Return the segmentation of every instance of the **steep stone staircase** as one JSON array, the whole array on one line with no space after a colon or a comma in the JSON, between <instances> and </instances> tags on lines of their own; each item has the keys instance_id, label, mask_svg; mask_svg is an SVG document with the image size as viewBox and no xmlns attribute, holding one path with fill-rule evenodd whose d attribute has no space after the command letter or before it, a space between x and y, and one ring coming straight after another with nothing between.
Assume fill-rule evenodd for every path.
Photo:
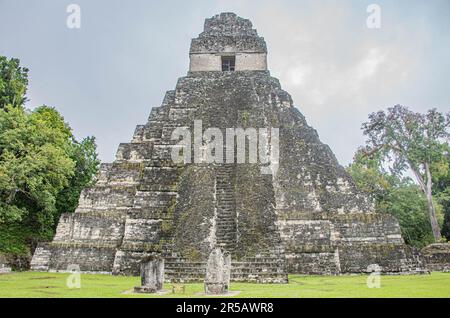
<instances>
[{"instance_id":1,"label":"steep stone staircase","mask_svg":"<svg viewBox=\"0 0 450 318\"><path fill-rule=\"evenodd\" d=\"M267 283L288 283L288 278L285 269L284 260L273 255L260 255L246 258L241 261L232 261L231 274L231 281L240 282ZM206 274L206 261L191 261L185 258L175 257L165 257L165 279L167 282L178 283L203 282Z\"/></svg>"},{"instance_id":2,"label":"steep stone staircase","mask_svg":"<svg viewBox=\"0 0 450 318\"><path fill-rule=\"evenodd\" d=\"M165 278L166 282L177 283L202 282L204 280L206 273L206 262L198 261L191 261L185 258L177 257L165 257Z\"/></svg>"},{"instance_id":3,"label":"steep stone staircase","mask_svg":"<svg viewBox=\"0 0 450 318\"><path fill-rule=\"evenodd\" d=\"M288 283L288 277L285 270L285 260L279 256L273 255L259 255L254 257L247 257L240 261L232 262L231 279L233 281L241 281L257 283Z\"/></svg>"},{"instance_id":4,"label":"steep stone staircase","mask_svg":"<svg viewBox=\"0 0 450 318\"><path fill-rule=\"evenodd\" d=\"M285 270L285 259L276 253L263 253L250 257L246 257L240 260L236 260L235 255L237 240L236 208L234 194L234 190L235 174L234 165L222 165L217 167L216 176L216 201L217 207L216 230L216 240L218 246L231 253L232 258L231 281L242 281L258 283L286 283L288 279ZM165 273L166 281L171 282L185 283L192 282L203 282L206 271L206 261L194 261L179 257L169 256L165 258Z\"/></svg>"},{"instance_id":5,"label":"steep stone staircase","mask_svg":"<svg viewBox=\"0 0 450 318\"><path fill-rule=\"evenodd\" d=\"M234 195L234 172L233 165L222 165L217 168L216 191L217 212L216 227L216 233L217 245L229 252L233 256L236 246L237 236L236 213L236 209Z\"/></svg>"}]
</instances>

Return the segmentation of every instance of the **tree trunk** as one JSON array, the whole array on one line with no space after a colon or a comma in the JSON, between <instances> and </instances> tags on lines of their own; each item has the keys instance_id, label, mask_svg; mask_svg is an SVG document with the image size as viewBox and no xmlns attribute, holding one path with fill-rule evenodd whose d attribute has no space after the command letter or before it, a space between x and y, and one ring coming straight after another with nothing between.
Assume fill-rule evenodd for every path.
<instances>
[{"instance_id":1,"label":"tree trunk","mask_svg":"<svg viewBox=\"0 0 450 318\"><path fill-rule=\"evenodd\" d=\"M424 166L426 174L426 183L418 170L414 169L414 166L410 165L411 169L413 172L417 180L422 191L426 197L428 208L428 212L433 235L435 242L441 241L441 237L440 228L437 219L436 215L436 211L434 203L432 199L432 181L428 163L426 162Z\"/></svg>"},{"instance_id":2,"label":"tree trunk","mask_svg":"<svg viewBox=\"0 0 450 318\"><path fill-rule=\"evenodd\" d=\"M430 221L435 242L439 242L441 239L440 227L439 226L436 215L436 211L434 203L432 199L432 182L431 175L428 163L425 163L425 168L427 180L426 181L426 196L428 204L429 213Z\"/></svg>"}]
</instances>

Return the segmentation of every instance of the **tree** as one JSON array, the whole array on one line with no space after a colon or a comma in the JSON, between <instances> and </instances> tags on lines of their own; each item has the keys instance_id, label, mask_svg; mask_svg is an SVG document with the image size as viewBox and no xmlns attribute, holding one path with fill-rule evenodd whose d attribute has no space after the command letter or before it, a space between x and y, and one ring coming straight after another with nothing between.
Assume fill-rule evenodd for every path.
<instances>
[{"instance_id":1,"label":"tree","mask_svg":"<svg viewBox=\"0 0 450 318\"><path fill-rule=\"evenodd\" d=\"M57 221L62 212L72 212L76 209L81 190L92 183L98 170L99 162L97 158L95 141L94 137L88 137L79 142L74 137L70 127L56 109L44 105L32 111L25 110L23 106L27 84L27 69L20 67L17 59L8 59L0 56L0 251L18 255L29 255L36 241L49 240L53 237Z\"/></svg>"},{"instance_id":2,"label":"tree","mask_svg":"<svg viewBox=\"0 0 450 318\"><path fill-rule=\"evenodd\" d=\"M433 180L433 195L442 207L444 215L444 220L441 232L444 237L448 240L450 240L450 148L447 144L447 148L445 151L445 157L443 161L435 163L431 168L432 172Z\"/></svg>"},{"instance_id":3,"label":"tree","mask_svg":"<svg viewBox=\"0 0 450 318\"><path fill-rule=\"evenodd\" d=\"M9 105L4 110L0 110L0 251L26 254L36 241L51 239L54 233L57 221L62 213L75 211L81 190L93 181L98 169L99 162L97 158L95 140L92 136L77 142L73 135L70 128L61 115L53 108L42 106L31 112L25 110L21 107L13 107Z\"/></svg>"},{"instance_id":4,"label":"tree","mask_svg":"<svg viewBox=\"0 0 450 318\"><path fill-rule=\"evenodd\" d=\"M94 137L88 137L79 142L74 140L71 154L70 155L71 159L75 162L75 172L73 176L69 181L68 185L58 194L56 205L59 212L66 213L70 213L74 212L78 205L78 201L81 192L84 188L93 184L97 173L100 162L97 157L95 139Z\"/></svg>"},{"instance_id":5,"label":"tree","mask_svg":"<svg viewBox=\"0 0 450 318\"><path fill-rule=\"evenodd\" d=\"M440 229L436 214L436 207L432 195L433 183L431 166L443 160L449 137L448 129L450 120L450 113L442 114L435 109L431 109L425 114L415 113L400 104L388 109L387 113L380 111L369 115L369 122L364 123L362 127L364 133L368 138L366 142L365 154L369 156L379 154L385 163L389 164L391 172L396 175L402 175L408 168L412 172L427 200L428 212L433 234L435 241L439 241L441 237Z\"/></svg>"},{"instance_id":6,"label":"tree","mask_svg":"<svg viewBox=\"0 0 450 318\"><path fill-rule=\"evenodd\" d=\"M380 154L375 154L369 159L362 150L358 150L355 155L352 163L346 169L350 174L360 190L366 193L373 199L377 201L382 200L392 186L392 177L382 168Z\"/></svg>"},{"instance_id":7,"label":"tree","mask_svg":"<svg viewBox=\"0 0 450 318\"><path fill-rule=\"evenodd\" d=\"M0 222L21 221L25 215L33 218L39 228L45 228L52 223L53 217L57 211L55 205L57 195L68 183L74 174L75 163L70 157L72 135L69 128L64 122L61 116L53 109L45 106L37 108L34 112L28 113L21 108L13 108L10 104L4 111L0 111L0 196L1 200L0 211Z\"/></svg>"},{"instance_id":8,"label":"tree","mask_svg":"<svg viewBox=\"0 0 450 318\"><path fill-rule=\"evenodd\" d=\"M26 68L20 67L20 62L18 59L12 58L8 60L5 56L0 56L0 109L5 109L6 105L11 105L15 107L23 106L26 100L25 94L26 94L28 82L28 69Z\"/></svg>"},{"instance_id":9,"label":"tree","mask_svg":"<svg viewBox=\"0 0 450 318\"><path fill-rule=\"evenodd\" d=\"M425 198L418 186L408 177L400 177L392 174L383 167L380 154L376 154L371 157L364 156L364 152L362 149L357 152L351 165L346 168L353 178L359 189L366 193L375 200L375 212L390 214L396 217L399 222L403 237L406 243L418 247L422 247L431 243L434 241L429 219L427 216L427 203Z\"/></svg>"}]
</instances>

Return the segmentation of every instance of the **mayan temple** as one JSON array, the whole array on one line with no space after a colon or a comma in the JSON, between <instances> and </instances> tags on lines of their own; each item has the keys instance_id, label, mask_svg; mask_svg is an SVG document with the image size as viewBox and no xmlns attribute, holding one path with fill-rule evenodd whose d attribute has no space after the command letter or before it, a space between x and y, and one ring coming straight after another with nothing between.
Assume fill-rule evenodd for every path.
<instances>
[{"instance_id":1,"label":"mayan temple","mask_svg":"<svg viewBox=\"0 0 450 318\"><path fill-rule=\"evenodd\" d=\"M53 242L38 245L32 261L33 270L66 271L69 266L76 265L83 271L137 276L141 260L155 253L165 258L165 276L167 281L204 281L206 260L213 248L220 247L230 253L232 261L231 276L232 281L269 282L287 282L287 273L319 274L366 273L370 264L377 264L383 272L408 273L419 271L422 267L419 255L404 243L397 220L390 215L373 213L373 203L357 189L351 178L337 161L331 149L320 141L317 133L294 105L291 97L268 72L266 43L252 26L251 22L232 13L224 13L205 20L204 31L191 42L189 73L178 80L175 89L167 92L161 106L153 108L146 124L137 126L131 142L120 144L114 163L102 164L96 185L83 191L76 212L61 216ZM265 128L269 135L273 128L279 128L279 158L278 162L236 163L175 163L171 156L179 141L172 138L173 129L184 127L194 131L194 121L201 121L203 131L213 126L223 132L228 128Z\"/></svg>"}]
</instances>

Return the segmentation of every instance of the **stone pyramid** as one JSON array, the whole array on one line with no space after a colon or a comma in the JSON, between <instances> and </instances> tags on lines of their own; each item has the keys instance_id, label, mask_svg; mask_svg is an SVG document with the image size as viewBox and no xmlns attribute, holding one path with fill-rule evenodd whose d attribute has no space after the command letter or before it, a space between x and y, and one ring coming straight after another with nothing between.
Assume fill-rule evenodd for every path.
<instances>
[{"instance_id":1,"label":"stone pyramid","mask_svg":"<svg viewBox=\"0 0 450 318\"><path fill-rule=\"evenodd\" d=\"M97 184L84 190L75 213L62 215L53 242L39 245L32 260L33 270L67 271L69 267L78 266L81 271L133 275L138 274L140 260L156 253L165 257L167 281L196 281L204 279L206 261L211 250L218 246L232 254L232 281L287 282L287 273L317 274L366 273L370 264L376 264L385 272L405 273L420 270L421 263L417 253L404 244L398 222L390 215L374 213L371 201L357 189L351 178L337 161L329 147L321 142L316 131L308 125L303 115L294 106L290 95L282 89L278 80L270 76L267 66L267 51L264 39L257 34L250 21L229 13L223 13L206 20L203 32L192 41L190 52L190 69L187 75L178 80L175 90L167 92L161 106L152 109L147 124L138 126L130 143L119 144L115 162L102 165ZM279 160L268 165L274 173L261 173L268 163L175 163L171 154L178 143L171 136L176 127L194 128L194 121L201 120L203 129L215 127L222 131L228 128L279 128Z\"/></svg>"}]
</instances>

